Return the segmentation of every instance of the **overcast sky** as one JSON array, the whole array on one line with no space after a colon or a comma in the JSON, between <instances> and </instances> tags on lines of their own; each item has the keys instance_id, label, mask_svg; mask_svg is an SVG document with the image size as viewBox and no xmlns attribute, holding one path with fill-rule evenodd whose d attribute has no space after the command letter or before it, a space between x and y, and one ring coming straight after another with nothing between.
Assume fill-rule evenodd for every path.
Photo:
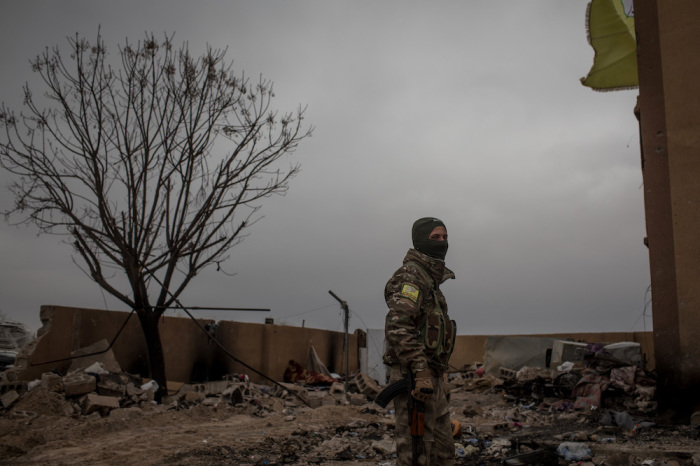
<instances>
[{"instance_id":1,"label":"overcast sky","mask_svg":"<svg viewBox=\"0 0 700 466\"><path fill-rule=\"evenodd\" d=\"M208 45L225 49L236 70L254 78L260 75L275 82L275 107L284 113L308 104L307 121L315 126L313 138L303 141L293 158L302 168L286 196L265 200L263 216L224 266L234 277L210 271L199 276L182 298L183 305L271 308L271 312L197 312L198 316L256 322L272 317L278 323L343 331L343 314L330 289L350 304L350 328L382 328L386 311L382 289L411 246L410 231L414 219L435 215L447 223L450 245L446 261L457 277L442 286L460 334L501 334L557 332L650 330L649 279L637 122L633 113L638 91L595 92L579 84L592 65L593 51L587 43L585 25L586 0L474 1L149 1L5 1L0 23L0 100L21 111L22 84L34 78L27 61L48 46L66 47L66 37L77 32L93 40L99 27L112 53L127 38L135 42L147 32L175 34L175 43L187 42L196 56ZM71 248L53 236L37 236L35 229L13 226L0 222L0 312L37 330L40 305L47 304L125 310L124 306L99 290L71 261ZM2 209L10 205L6 173L0 173Z\"/></svg>"}]
</instances>

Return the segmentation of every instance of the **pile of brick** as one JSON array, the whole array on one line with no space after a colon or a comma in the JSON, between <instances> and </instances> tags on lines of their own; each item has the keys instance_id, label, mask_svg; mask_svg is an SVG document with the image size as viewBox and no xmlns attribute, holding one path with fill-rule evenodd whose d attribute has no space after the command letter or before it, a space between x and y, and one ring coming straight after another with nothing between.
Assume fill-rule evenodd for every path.
<instances>
[{"instance_id":1,"label":"pile of brick","mask_svg":"<svg viewBox=\"0 0 700 466\"><path fill-rule=\"evenodd\" d=\"M42 374L41 378L30 382L8 381L0 382L0 404L3 409L7 409L34 390L41 390L59 395L64 402L63 413L67 415L94 415L106 416L115 411L122 412L126 409L142 407L146 404L153 405L158 386L155 382L135 375L122 372L110 350L95 355L76 359L65 376L50 372ZM165 409L187 409L195 405L216 406L222 403L234 406L254 407L256 415L261 416L295 406L307 405L312 408L330 405L362 405L374 399L380 390L376 382L364 373L358 373L349 384L351 393L345 393L345 384L338 382L323 389L286 383L263 385L250 383L246 375L230 374L224 380L190 384L168 383L168 395L162 399L161 406Z\"/></svg>"}]
</instances>

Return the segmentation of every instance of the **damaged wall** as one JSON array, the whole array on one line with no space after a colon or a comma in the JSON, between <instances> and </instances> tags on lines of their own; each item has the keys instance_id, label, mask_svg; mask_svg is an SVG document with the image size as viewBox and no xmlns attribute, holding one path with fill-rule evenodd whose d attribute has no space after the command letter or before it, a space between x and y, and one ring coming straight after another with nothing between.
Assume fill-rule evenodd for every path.
<instances>
[{"instance_id":1,"label":"damaged wall","mask_svg":"<svg viewBox=\"0 0 700 466\"><path fill-rule=\"evenodd\" d=\"M122 370L137 374L146 375L148 371L145 340L136 315L125 312L99 310L47 305L41 307L40 316L43 326L37 333L38 338L29 358L18 357L16 366L21 369L20 380L32 380L40 378L41 374L53 370L63 373L67 371L72 361L68 360L73 352L104 340L112 342L120 328L124 327L111 349ZM166 366L169 380L188 382L195 366L212 359L209 353L212 349L207 343L207 338L190 319L163 317L160 326ZM198 321L203 325L214 321L202 319Z\"/></svg>"},{"instance_id":2,"label":"damaged wall","mask_svg":"<svg viewBox=\"0 0 700 466\"><path fill-rule=\"evenodd\" d=\"M134 314L125 322L130 313L56 306L41 306L42 328L32 350L28 348L31 355L17 358L17 380L33 380L52 370L65 374L71 364L69 360L40 364L44 362L66 359L75 351L102 341L111 342L124 323L124 329L114 342L112 352L123 371L144 376L148 374L145 342L138 320ZM234 357L275 380L281 381L290 359L305 367L309 365L309 353L312 345L321 361L334 373L344 374L344 333L319 329L228 321L219 321L213 331L215 336ZM168 380L175 382L197 382L220 379L223 375L231 373L246 373L254 383L264 382L264 378L232 360L205 335L191 319L179 317L163 317L160 326ZM511 337L538 337L599 343L611 343L625 341L640 343L642 353L648 357L647 369L654 369L652 332L611 332L599 333L524 335ZM489 336L471 335L458 335L450 366L460 369L475 362L486 363L485 349ZM360 368L360 346L368 346L364 332L359 330L348 337L350 374ZM382 352L381 345L374 342L362 354ZM215 324L213 320L199 319L200 325ZM382 355L372 354L375 359Z\"/></svg>"},{"instance_id":3,"label":"damaged wall","mask_svg":"<svg viewBox=\"0 0 700 466\"><path fill-rule=\"evenodd\" d=\"M500 337L516 337L549 338L559 340L569 340L594 343L636 342L640 344L642 354L646 356L646 367L649 371L655 368L654 351L654 344L652 332L606 332L604 333L569 333L522 335L500 335ZM487 342L490 336L482 335L458 335L454 352L449 364L454 368L460 369L467 365L477 362L485 363L486 359L485 353Z\"/></svg>"},{"instance_id":4,"label":"damaged wall","mask_svg":"<svg viewBox=\"0 0 700 466\"><path fill-rule=\"evenodd\" d=\"M276 380L281 380L290 359L294 360L305 367L309 367L309 352L312 345L321 360L331 372L341 374L345 373L344 340L344 333L317 329L268 324L245 323L230 321L220 321L216 331L217 338L239 359ZM262 382L259 378L242 366L219 352L216 363L228 373L246 373L255 381ZM350 373L358 370L358 332L348 335L349 357L349 369Z\"/></svg>"},{"instance_id":5,"label":"damaged wall","mask_svg":"<svg viewBox=\"0 0 700 466\"><path fill-rule=\"evenodd\" d=\"M19 380L35 380L44 372L57 371L65 374L72 362L66 359L75 351L105 340L111 342L123 324L124 329L115 340L111 349L123 371L145 376L149 373L145 341L137 317L126 312L76 308L59 306L42 306L40 315L43 326L37 333L38 338L29 357L18 357L16 374ZM344 333L315 329L265 324L255 324L221 320L215 328L214 335L230 353L248 365L276 380L281 380L291 358L305 366L309 361L310 344L330 371L344 373ZM263 382L263 378L235 362L210 340L190 318L161 317L160 329L164 352L167 378L171 381L184 382L214 380L228 373L247 373L253 382ZM358 369L358 335L353 333L348 337L350 373ZM215 324L214 320L198 319L200 325Z\"/></svg>"}]
</instances>

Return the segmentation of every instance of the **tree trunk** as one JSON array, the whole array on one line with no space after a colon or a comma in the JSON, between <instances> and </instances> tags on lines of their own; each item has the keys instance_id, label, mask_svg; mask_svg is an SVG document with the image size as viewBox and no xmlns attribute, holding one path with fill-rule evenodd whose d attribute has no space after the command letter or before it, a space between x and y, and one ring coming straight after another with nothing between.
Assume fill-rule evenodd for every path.
<instances>
[{"instance_id":1,"label":"tree trunk","mask_svg":"<svg viewBox=\"0 0 700 466\"><path fill-rule=\"evenodd\" d=\"M155 395L155 401L160 403L163 397L167 395L166 376L164 354L158 327L160 315L152 311L142 310L137 311L147 346L150 375L151 378L156 381L159 387Z\"/></svg>"}]
</instances>

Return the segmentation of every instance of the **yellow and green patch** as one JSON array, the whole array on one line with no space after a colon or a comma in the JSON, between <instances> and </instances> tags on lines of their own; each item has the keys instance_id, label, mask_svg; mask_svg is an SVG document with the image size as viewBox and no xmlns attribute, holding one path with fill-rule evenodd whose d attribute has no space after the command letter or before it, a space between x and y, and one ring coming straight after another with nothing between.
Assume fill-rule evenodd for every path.
<instances>
[{"instance_id":1,"label":"yellow and green patch","mask_svg":"<svg viewBox=\"0 0 700 466\"><path fill-rule=\"evenodd\" d=\"M410 300L415 303L417 303L419 296L419 289L412 285L407 283L402 285L400 295Z\"/></svg>"}]
</instances>

